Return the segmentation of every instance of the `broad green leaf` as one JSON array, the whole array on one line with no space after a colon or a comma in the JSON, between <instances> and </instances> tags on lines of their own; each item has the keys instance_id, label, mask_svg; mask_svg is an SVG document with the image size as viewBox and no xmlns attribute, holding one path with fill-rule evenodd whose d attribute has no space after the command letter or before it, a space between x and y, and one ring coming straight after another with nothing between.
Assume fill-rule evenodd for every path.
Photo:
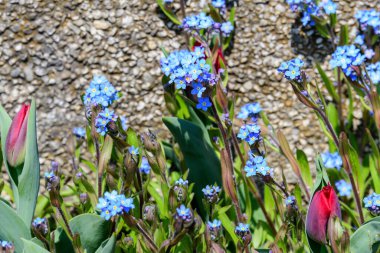
<instances>
[{"instance_id":1,"label":"broad green leaf","mask_svg":"<svg viewBox=\"0 0 380 253\"><path fill-rule=\"evenodd\" d=\"M329 93L331 95L335 102L337 102L339 101L339 97L332 82L331 81L328 77L327 75L322 68L319 63L316 63L316 66L319 73L325 85L325 86Z\"/></svg>"},{"instance_id":2,"label":"broad green leaf","mask_svg":"<svg viewBox=\"0 0 380 253\"><path fill-rule=\"evenodd\" d=\"M127 133L127 142L129 145L133 145L135 147L139 147L139 140L137 134L132 128L128 128Z\"/></svg>"},{"instance_id":3,"label":"broad green leaf","mask_svg":"<svg viewBox=\"0 0 380 253\"><path fill-rule=\"evenodd\" d=\"M78 233L80 236L80 240L83 248L87 250L87 253L91 253L95 252L106 239L109 238L111 230L111 223L105 220L98 215L94 214L83 214L75 217L69 221L69 225L73 233L74 234Z\"/></svg>"},{"instance_id":4,"label":"broad green leaf","mask_svg":"<svg viewBox=\"0 0 380 253\"><path fill-rule=\"evenodd\" d=\"M32 241L23 239L22 240L24 244L24 248L23 253L49 253L49 251L37 244Z\"/></svg>"},{"instance_id":5,"label":"broad green leaf","mask_svg":"<svg viewBox=\"0 0 380 253\"><path fill-rule=\"evenodd\" d=\"M60 227L59 227L54 231L54 241L56 253L75 253L73 246L71 241L64 230Z\"/></svg>"},{"instance_id":6,"label":"broad green leaf","mask_svg":"<svg viewBox=\"0 0 380 253\"><path fill-rule=\"evenodd\" d=\"M23 220L19 217L13 209L4 202L0 200L0 236L1 240L9 241L14 243L15 247L16 253L23 251L24 246L22 238L27 239L31 239L29 228L25 224Z\"/></svg>"},{"instance_id":7,"label":"broad green leaf","mask_svg":"<svg viewBox=\"0 0 380 253\"><path fill-rule=\"evenodd\" d=\"M17 213L29 228L32 221L39 189L40 177L39 157L38 152L36 130L36 106L35 101L33 98L29 112L27 125L26 150L25 160L19 173L13 173L17 168L11 168L7 162L4 162L11 179L12 188L17 209ZM1 131L1 136L3 156L5 157L5 144L6 138L11 122L9 117L6 113L4 109L0 106Z\"/></svg>"},{"instance_id":8,"label":"broad green leaf","mask_svg":"<svg viewBox=\"0 0 380 253\"><path fill-rule=\"evenodd\" d=\"M164 0L157 0L157 3L166 16L174 23L178 25L181 25L181 23L177 17L172 11L165 7L165 5L163 1Z\"/></svg>"},{"instance_id":9,"label":"broad green leaf","mask_svg":"<svg viewBox=\"0 0 380 253\"><path fill-rule=\"evenodd\" d=\"M116 239L115 235L112 235L109 239L105 240L97 250L96 253L113 253L115 249Z\"/></svg>"},{"instance_id":10,"label":"broad green leaf","mask_svg":"<svg viewBox=\"0 0 380 253\"><path fill-rule=\"evenodd\" d=\"M188 121L183 120L173 117L164 117L163 121L175 138L176 141L179 145L184 156L186 165L189 170L189 180L195 183L195 198L202 216L205 214L202 202L202 189L207 185L212 185L215 183L222 186L221 179L221 165L219 160L210 143L209 135L205 128Z\"/></svg>"},{"instance_id":11,"label":"broad green leaf","mask_svg":"<svg viewBox=\"0 0 380 253\"><path fill-rule=\"evenodd\" d=\"M312 176L311 173L309 165L306 154L301 150L297 150L296 154L298 162L300 166L301 171L301 175L307 185L311 188L313 184Z\"/></svg>"},{"instance_id":12,"label":"broad green leaf","mask_svg":"<svg viewBox=\"0 0 380 253\"><path fill-rule=\"evenodd\" d=\"M380 248L380 217L376 217L359 227L351 237L350 240L350 249L351 253L375 253L379 252Z\"/></svg>"},{"instance_id":13,"label":"broad green leaf","mask_svg":"<svg viewBox=\"0 0 380 253\"><path fill-rule=\"evenodd\" d=\"M326 109L328 119L332 126L335 132L338 133L340 132L339 119L338 111L333 103L329 103Z\"/></svg>"}]
</instances>

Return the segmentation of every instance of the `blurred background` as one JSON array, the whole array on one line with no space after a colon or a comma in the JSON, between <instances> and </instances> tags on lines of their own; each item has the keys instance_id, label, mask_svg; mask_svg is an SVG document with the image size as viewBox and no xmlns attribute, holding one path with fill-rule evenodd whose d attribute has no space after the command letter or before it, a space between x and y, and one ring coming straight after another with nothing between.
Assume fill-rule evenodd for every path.
<instances>
[{"instance_id":1,"label":"blurred background","mask_svg":"<svg viewBox=\"0 0 380 253\"><path fill-rule=\"evenodd\" d=\"M84 108L80 97L84 92L94 74L104 74L123 95L115 109L117 114L128 117L128 124L141 132L150 129L163 138L170 136L161 121L161 116L168 115L164 103L159 61L162 55L160 47L164 47L168 51L184 48L184 37L177 35L182 32L163 16L154 0L91 1L87 0L57 1L45 0L0 0L0 102L12 116L20 107L21 103L28 102L32 96L37 99L38 113L37 121L39 133L38 138L43 172L53 158L64 166L70 166L65 146L67 138L71 133L73 127L85 126ZM297 55L305 60L316 59L324 63L328 70L328 58L324 57L332 52L326 47L323 39L319 38L313 44L315 32L301 30L296 20L296 14L292 13L284 0L240 0L237 8L235 33L232 49L227 54L230 94L236 96L238 108L246 102L259 101L275 128L283 130L292 147L302 147L308 156L325 151L327 145L319 127L316 117L297 100L286 80L282 80L276 69L283 60L289 60ZM340 22L355 27L354 15L357 10L377 6L377 1L347 1L339 1L338 16L343 17ZM207 1L188 0L187 5L187 13L194 13L207 5ZM276 156L271 156L269 160L273 167L281 165ZM175 9L179 10L179 5L174 4ZM355 34L354 27L349 33Z\"/></svg>"}]
</instances>

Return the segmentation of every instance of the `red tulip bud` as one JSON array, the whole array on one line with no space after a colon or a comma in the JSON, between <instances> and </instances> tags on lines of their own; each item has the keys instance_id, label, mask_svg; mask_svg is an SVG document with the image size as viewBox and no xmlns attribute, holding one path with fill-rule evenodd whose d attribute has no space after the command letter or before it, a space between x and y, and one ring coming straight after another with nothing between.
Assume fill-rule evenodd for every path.
<instances>
[{"instance_id":1,"label":"red tulip bud","mask_svg":"<svg viewBox=\"0 0 380 253\"><path fill-rule=\"evenodd\" d=\"M15 167L23 163L25 158L25 146L27 131L28 117L30 105L24 104L21 109L13 119L6 139L6 143L5 148L7 161L11 166Z\"/></svg>"},{"instance_id":2,"label":"red tulip bud","mask_svg":"<svg viewBox=\"0 0 380 253\"><path fill-rule=\"evenodd\" d=\"M341 218L341 211L338 198L333 188L329 185L322 188L324 189L316 192L310 204L307 216L306 227L306 231L310 238L317 242L322 244L326 244L326 237L329 220L336 216Z\"/></svg>"}]
</instances>

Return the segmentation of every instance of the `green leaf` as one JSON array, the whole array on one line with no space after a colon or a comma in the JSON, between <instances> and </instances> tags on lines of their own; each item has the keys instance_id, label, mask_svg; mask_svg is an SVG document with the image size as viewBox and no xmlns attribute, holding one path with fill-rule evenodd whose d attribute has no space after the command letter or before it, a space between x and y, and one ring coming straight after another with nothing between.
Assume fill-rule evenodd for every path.
<instances>
[{"instance_id":1,"label":"green leaf","mask_svg":"<svg viewBox=\"0 0 380 253\"><path fill-rule=\"evenodd\" d=\"M25 160L19 173L13 173L17 168L11 168L6 161L4 164L10 176L17 212L17 213L29 228L32 221L36 204L39 189L40 177L40 168L36 132L36 109L35 100L33 99L30 107L27 126L26 147L26 151ZM11 122L10 118L3 108L0 105L1 133L1 141L3 157L6 157L5 152L5 143Z\"/></svg>"},{"instance_id":2,"label":"green leaf","mask_svg":"<svg viewBox=\"0 0 380 253\"><path fill-rule=\"evenodd\" d=\"M204 126L199 126L200 122L198 122L198 125L191 122L172 117L164 117L163 121L175 138L176 141L179 145L184 156L186 165L189 169L189 180L195 183L195 198L201 213L203 216L205 214L202 202L202 189L207 185L212 185L215 183L222 186L221 175L221 164L212 147L208 133ZM208 173L204 173L206 169Z\"/></svg>"},{"instance_id":3,"label":"green leaf","mask_svg":"<svg viewBox=\"0 0 380 253\"><path fill-rule=\"evenodd\" d=\"M22 239L22 240L24 244L24 248L23 253L50 253L46 249L35 243L33 241Z\"/></svg>"},{"instance_id":4,"label":"green leaf","mask_svg":"<svg viewBox=\"0 0 380 253\"><path fill-rule=\"evenodd\" d=\"M0 236L1 240L6 240L14 243L16 252L22 252L24 247L24 242L20 239L24 238L27 239L31 239L30 231L23 221L16 213L13 209L4 202L0 200Z\"/></svg>"},{"instance_id":5,"label":"green leaf","mask_svg":"<svg viewBox=\"0 0 380 253\"><path fill-rule=\"evenodd\" d=\"M338 133L340 132L339 125L339 117L338 112L334 104L333 103L329 103L326 109L327 113L327 115L328 119L332 126L335 132Z\"/></svg>"},{"instance_id":6,"label":"green leaf","mask_svg":"<svg viewBox=\"0 0 380 253\"><path fill-rule=\"evenodd\" d=\"M327 26L318 22L316 22L316 28L318 32L319 32L322 37L326 38L330 38L330 36L328 28L326 27Z\"/></svg>"},{"instance_id":7,"label":"green leaf","mask_svg":"<svg viewBox=\"0 0 380 253\"><path fill-rule=\"evenodd\" d=\"M328 77L327 75L321 67L319 63L316 63L316 66L319 73L325 85L325 86L329 93L331 95L335 102L339 102L339 97L332 82L331 81Z\"/></svg>"},{"instance_id":8,"label":"green leaf","mask_svg":"<svg viewBox=\"0 0 380 253\"><path fill-rule=\"evenodd\" d=\"M175 14L170 10L166 8L164 2L163 4L163 0L157 0L157 3L166 16L174 23L178 25L181 25L181 23Z\"/></svg>"},{"instance_id":9,"label":"green leaf","mask_svg":"<svg viewBox=\"0 0 380 253\"><path fill-rule=\"evenodd\" d=\"M127 131L127 142L129 145L133 145L135 147L139 147L139 140L137 134L133 129L129 127Z\"/></svg>"},{"instance_id":10,"label":"green leaf","mask_svg":"<svg viewBox=\"0 0 380 253\"><path fill-rule=\"evenodd\" d=\"M101 245L109 236L111 231L111 223L105 220L98 215L92 214L83 214L73 218L73 219L69 221L69 225L73 233L74 234L78 233L80 236L80 240L83 248L87 250L87 253L92 253L96 251Z\"/></svg>"},{"instance_id":11,"label":"green leaf","mask_svg":"<svg viewBox=\"0 0 380 253\"><path fill-rule=\"evenodd\" d=\"M110 238L103 242L96 252L97 253L113 253L115 249L116 239L115 235L112 235Z\"/></svg>"},{"instance_id":12,"label":"green leaf","mask_svg":"<svg viewBox=\"0 0 380 253\"><path fill-rule=\"evenodd\" d=\"M58 227L54 232L54 241L56 253L75 253L73 246L71 241L64 230L60 227Z\"/></svg>"},{"instance_id":13,"label":"green leaf","mask_svg":"<svg viewBox=\"0 0 380 253\"><path fill-rule=\"evenodd\" d=\"M377 253L380 248L380 217L376 217L359 227L351 237L350 240L350 253Z\"/></svg>"},{"instance_id":14,"label":"green leaf","mask_svg":"<svg viewBox=\"0 0 380 253\"><path fill-rule=\"evenodd\" d=\"M301 171L301 175L304 180L309 187L312 187L313 183L312 177L309 165L306 154L301 150L297 150L296 154L298 162L300 166Z\"/></svg>"}]
</instances>

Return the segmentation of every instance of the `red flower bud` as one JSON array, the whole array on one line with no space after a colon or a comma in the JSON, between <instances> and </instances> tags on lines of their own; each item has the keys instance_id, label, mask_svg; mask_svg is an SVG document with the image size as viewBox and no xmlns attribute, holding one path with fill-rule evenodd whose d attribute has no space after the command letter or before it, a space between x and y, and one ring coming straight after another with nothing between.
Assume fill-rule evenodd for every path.
<instances>
[{"instance_id":1,"label":"red flower bud","mask_svg":"<svg viewBox=\"0 0 380 253\"><path fill-rule=\"evenodd\" d=\"M11 166L15 167L23 163L25 158L25 146L27 130L28 118L29 110L31 105L24 104L21 109L13 119L6 139L5 149L7 161Z\"/></svg>"},{"instance_id":2,"label":"red flower bud","mask_svg":"<svg viewBox=\"0 0 380 253\"><path fill-rule=\"evenodd\" d=\"M310 238L317 242L322 244L326 244L326 237L328 224L329 220L336 216L341 218L341 211L338 198L333 188L329 184L321 190L316 192L310 204L307 216L306 227L306 231Z\"/></svg>"}]
</instances>

